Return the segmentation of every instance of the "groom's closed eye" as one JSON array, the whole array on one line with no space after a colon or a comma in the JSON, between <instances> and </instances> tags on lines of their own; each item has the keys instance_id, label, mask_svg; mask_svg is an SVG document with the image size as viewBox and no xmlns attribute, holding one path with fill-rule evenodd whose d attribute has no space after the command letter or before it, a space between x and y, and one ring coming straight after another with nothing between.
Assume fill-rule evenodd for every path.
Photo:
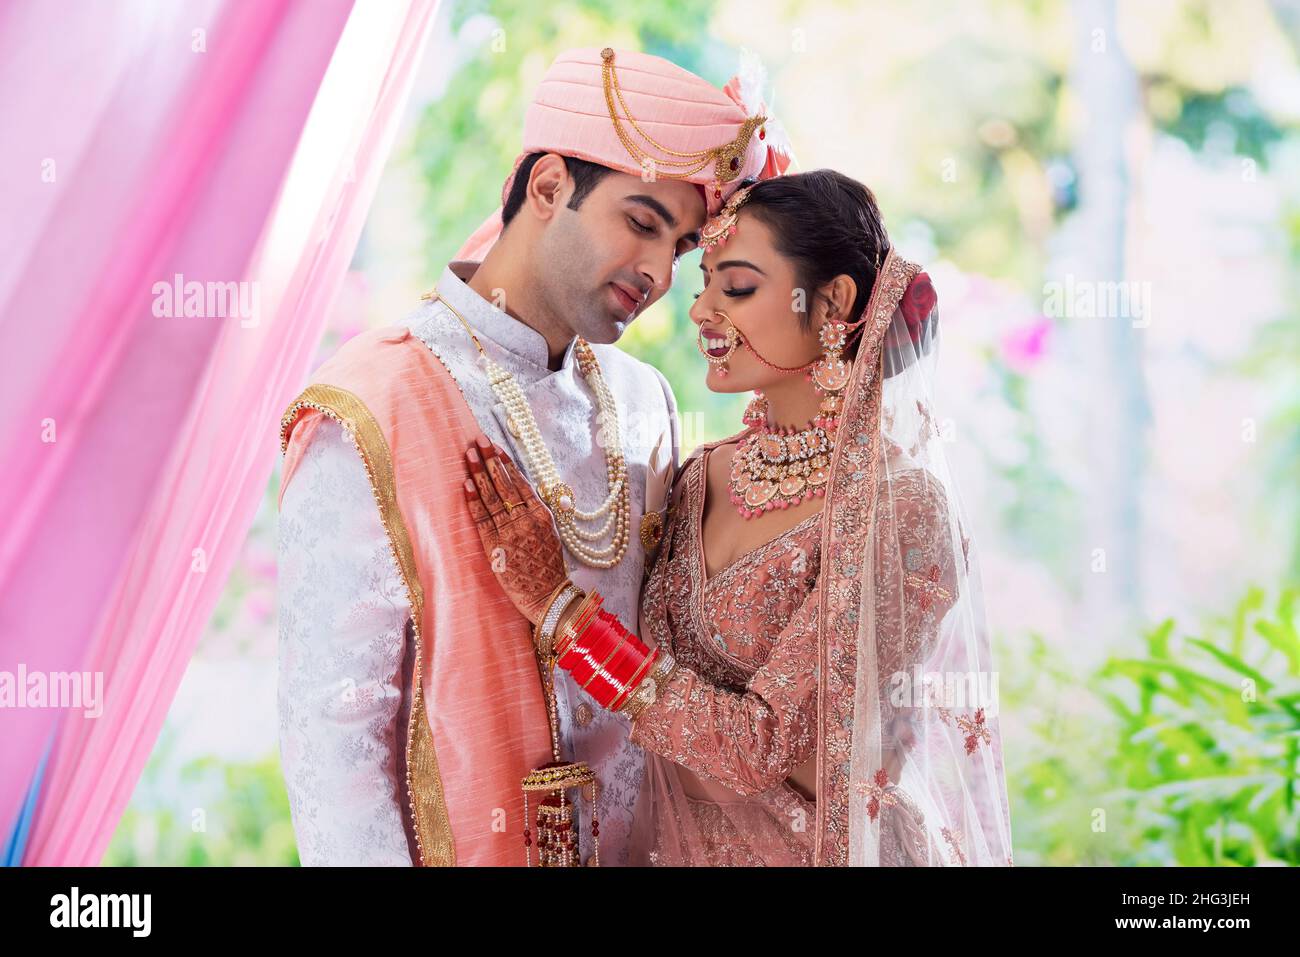
<instances>
[{"instance_id":1,"label":"groom's closed eye","mask_svg":"<svg viewBox=\"0 0 1300 957\"><path fill-rule=\"evenodd\" d=\"M626 214L629 227L639 235L648 237L657 236L665 226L670 230L677 229L679 224L677 217L662 203L654 197L643 194L635 194L625 198L631 203L635 204L640 209ZM696 230L683 235L675 245L674 258L678 259L698 246L700 233Z\"/></svg>"}]
</instances>

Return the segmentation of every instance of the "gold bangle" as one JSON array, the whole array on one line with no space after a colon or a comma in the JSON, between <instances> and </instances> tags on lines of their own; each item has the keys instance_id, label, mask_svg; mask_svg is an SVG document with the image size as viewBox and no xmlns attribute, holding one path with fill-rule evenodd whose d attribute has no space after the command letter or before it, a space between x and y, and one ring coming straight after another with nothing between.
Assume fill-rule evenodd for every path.
<instances>
[{"instance_id":1,"label":"gold bangle","mask_svg":"<svg viewBox=\"0 0 1300 957\"><path fill-rule=\"evenodd\" d=\"M635 720L644 710L658 698L658 687L651 677L646 677L637 687L634 692L624 704L622 710L631 720Z\"/></svg>"},{"instance_id":2,"label":"gold bangle","mask_svg":"<svg viewBox=\"0 0 1300 957\"><path fill-rule=\"evenodd\" d=\"M648 676L642 680L635 693L625 704L624 711L634 721L645 708L659 699L667 682L673 677L677 668L675 658L669 653L660 649L655 665Z\"/></svg>"}]
</instances>

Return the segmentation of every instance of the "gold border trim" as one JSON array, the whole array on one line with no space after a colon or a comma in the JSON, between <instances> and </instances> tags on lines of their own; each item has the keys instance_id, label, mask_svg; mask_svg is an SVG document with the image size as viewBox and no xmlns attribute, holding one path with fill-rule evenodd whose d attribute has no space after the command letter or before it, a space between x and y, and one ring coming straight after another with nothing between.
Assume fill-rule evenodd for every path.
<instances>
[{"instance_id":1,"label":"gold border trim","mask_svg":"<svg viewBox=\"0 0 1300 957\"><path fill-rule=\"evenodd\" d=\"M406 784L409 815L416 840L418 866L455 866L455 854L448 813L432 736L427 723L422 684L423 667L421 637L423 595L410 537L398 507L391 453L377 421L358 396L349 391L325 384L312 384L302 391L282 416L280 428L281 454L287 450L288 432L302 409L314 409L339 422L353 437L364 463L392 552L402 576L412 612L415 646L412 705L407 728L406 761ZM428 787L416 787L416 782L430 782Z\"/></svg>"}]
</instances>

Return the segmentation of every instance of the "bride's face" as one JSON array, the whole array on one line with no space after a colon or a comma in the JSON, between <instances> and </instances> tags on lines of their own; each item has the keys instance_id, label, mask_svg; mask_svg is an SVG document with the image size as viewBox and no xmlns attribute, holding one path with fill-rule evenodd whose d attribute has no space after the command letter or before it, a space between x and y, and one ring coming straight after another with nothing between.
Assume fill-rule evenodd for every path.
<instances>
[{"instance_id":1,"label":"bride's face","mask_svg":"<svg viewBox=\"0 0 1300 957\"><path fill-rule=\"evenodd\" d=\"M805 332L798 312L811 304L811 291L798 290L793 264L776 252L770 227L741 209L736 231L727 241L708 250L700 260L704 288L689 311L702 347L726 341L728 319L754 351L739 343L728 359L725 376L711 362L708 366L707 385L711 390L727 394L765 389L790 379L791 375L766 366L754 355L755 351L770 363L786 368L800 367L819 357L823 352L817 336L818 323ZM716 355L723 353L726 347L709 350Z\"/></svg>"}]
</instances>

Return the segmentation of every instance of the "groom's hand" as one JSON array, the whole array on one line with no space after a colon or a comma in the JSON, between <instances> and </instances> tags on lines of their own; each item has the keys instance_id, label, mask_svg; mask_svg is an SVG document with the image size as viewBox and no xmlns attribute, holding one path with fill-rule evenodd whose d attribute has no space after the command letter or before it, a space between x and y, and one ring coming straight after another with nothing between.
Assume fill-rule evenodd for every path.
<instances>
[{"instance_id":1,"label":"groom's hand","mask_svg":"<svg viewBox=\"0 0 1300 957\"><path fill-rule=\"evenodd\" d=\"M536 626L545 615L549 598L567 579L562 548L550 513L509 457L480 434L466 454L469 477L464 484L464 494L487 558L504 591L522 615Z\"/></svg>"}]
</instances>

